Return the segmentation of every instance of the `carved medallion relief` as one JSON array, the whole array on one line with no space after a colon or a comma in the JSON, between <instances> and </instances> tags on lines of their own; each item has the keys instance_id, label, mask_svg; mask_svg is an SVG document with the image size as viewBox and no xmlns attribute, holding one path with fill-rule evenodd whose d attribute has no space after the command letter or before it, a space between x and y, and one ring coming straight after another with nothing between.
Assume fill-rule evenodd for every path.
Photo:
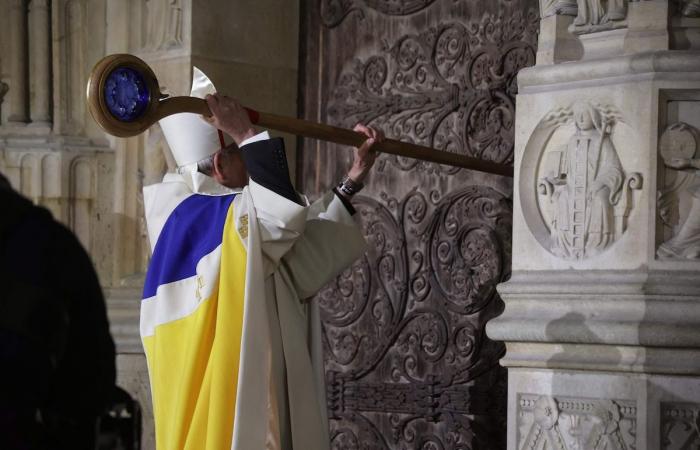
<instances>
[{"instance_id":1,"label":"carved medallion relief","mask_svg":"<svg viewBox=\"0 0 700 450\"><path fill-rule=\"evenodd\" d=\"M518 441L517 448L522 450L539 449L570 450L632 450L636 448L636 432L637 410L635 401L541 396L529 394L520 394L518 400L517 424L518 430Z\"/></svg>"},{"instance_id":2,"label":"carved medallion relief","mask_svg":"<svg viewBox=\"0 0 700 450\"><path fill-rule=\"evenodd\" d=\"M658 206L659 216L667 235L670 233L671 237L663 242L657 250L657 256L664 259L700 259L700 153L697 146L700 141L700 130L686 123L678 122L668 126L661 136L659 144L659 152L665 168L664 183L658 194Z\"/></svg>"},{"instance_id":3,"label":"carved medallion relief","mask_svg":"<svg viewBox=\"0 0 700 450\"><path fill-rule=\"evenodd\" d=\"M642 188L642 174L628 171L619 151L619 142L630 142L627 138L631 131L627 128L620 112L613 106L596 104L586 101L577 101L570 106L550 111L537 126L526 146L524 159L540 162L532 168L525 164L521 179L521 196L528 225L543 246L561 259L580 260L602 253L614 244L626 230L628 217L634 206L633 192ZM529 181L534 177L536 186Z\"/></svg>"},{"instance_id":4,"label":"carved medallion relief","mask_svg":"<svg viewBox=\"0 0 700 450\"><path fill-rule=\"evenodd\" d=\"M657 218L657 258L669 261L700 261L700 104L698 91L675 90L662 92L660 106L661 125L664 129L660 134L658 145Z\"/></svg>"}]
</instances>

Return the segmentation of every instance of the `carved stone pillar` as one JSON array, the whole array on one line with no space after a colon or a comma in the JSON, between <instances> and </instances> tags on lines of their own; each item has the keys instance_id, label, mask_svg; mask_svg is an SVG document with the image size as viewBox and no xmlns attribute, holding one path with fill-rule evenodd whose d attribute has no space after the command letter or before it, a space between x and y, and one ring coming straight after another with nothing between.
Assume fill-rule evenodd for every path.
<instances>
[{"instance_id":1,"label":"carved stone pillar","mask_svg":"<svg viewBox=\"0 0 700 450\"><path fill-rule=\"evenodd\" d=\"M580 60L542 64L519 71L516 111L515 182L513 205L513 262L511 279L497 287L506 305L504 313L486 326L489 338L505 341L507 351L500 363L509 369L508 450L552 448L561 450L628 449L638 450L696 448L700 443L697 418L700 413L700 186L700 50L697 40L679 38L698 34L700 21L683 16L675 2L655 1L634 2L579 0L577 15L567 35L554 36L554 46L572 38L581 40L584 52ZM676 25L684 29L677 40L668 39Z\"/></svg>"},{"instance_id":2,"label":"carved stone pillar","mask_svg":"<svg viewBox=\"0 0 700 450\"><path fill-rule=\"evenodd\" d=\"M51 93L50 88L50 64L49 35L50 25L49 4L48 0L31 0L29 10L29 19L30 25L29 42L30 50L29 55L30 71L30 114L33 125L42 126L49 126L51 121L50 110Z\"/></svg>"},{"instance_id":3,"label":"carved stone pillar","mask_svg":"<svg viewBox=\"0 0 700 450\"><path fill-rule=\"evenodd\" d=\"M10 38L13 57L11 60L11 67L9 87L9 108L10 112L7 120L14 125L24 124L27 120L27 46L26 42L27 31L26 4L25 0L11 0L10 5Z\"/></svg>"}]
</instances>

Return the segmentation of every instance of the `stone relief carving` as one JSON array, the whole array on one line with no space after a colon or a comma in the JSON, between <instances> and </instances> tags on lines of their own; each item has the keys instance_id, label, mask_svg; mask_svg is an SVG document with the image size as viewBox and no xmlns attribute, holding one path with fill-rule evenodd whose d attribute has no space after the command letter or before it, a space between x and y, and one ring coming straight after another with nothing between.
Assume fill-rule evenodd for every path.
<instances>
[{"instance_id":1,"label":"stone relief carving","mask_svg":"<svg viewBox=\"0 0 700 450\"><path fill-rule=\"evenodd\" d=\"M526 14L518 10L498 16L485 15L482 20L466 25L455 23L442 25L419 34L405 35L386 50L386 55L375 55L364 61L356 60L341 75L331 97L328 113L332 120L347 126L359 122L377 125L389 134L413 142L489 160L506 163L512 162L515 98L517 91L516 75L520 69L534 64L538 19L534 9ZM380 160L379 171L387 163L406 171L415 169L453 173L458 169L388 155Z\"/></svg>"},{"instance_id":2,"label":"stone relief carving","mask_svg":"<svg viewBox=\"0 0 700 450\"><path fill-rule=\"evenodd\" d=\"M502 344L491 341L480 330L486 320L498 313L500 303L494 286L509 276L511 205L509 200L491 188L473 185L441 198L436 191L428 198L415 190L401 201L385 196L383 203L366 197L357 198L358 213L369 247L367 254L318 295L323 322L327 391L333 448L341 449L354 448L361 442L378 449L399 448L399 444L407 444L414 448L472 448L472 415L505 418L505 411L488 412L500 403L492 399L505 392L505 371L494 368L503 350ZM491 398L490 406L479 405L478 398ZM503 435L496 420L488 426ZM490 442L483 448L498 448L494 442ZM488 439L487 433L482 431L480 439Z\"/></svg>"},{"instance_id":3,"label":"stone relief carving","mask_svg":"<svg viewBox=\"0 0 700 450\"><path fill-rule=\"evenodd\" d=\"M540 17L543 18L555 15L565 15L576 16L578 13L578 5L577 0L540 0Z\"/></svg>"},{"instance_id":4,"label":"stone relief carving","mask_svg":"<svg viewBox=\"0 0 700 450\"><path fill-rule=\"evenodd\" d=\"M692 18L696 18L700 17L700 0L677 0L678 11L682 16Z\"/></svg>"},{"instance_id":5,"label":"stone relief carving","mask_svg":"<svg viewBox=\"0 0 700 450\"><path fill-rule=\"evenodd\" d=\"M661 244L657 251L657 256L664 258L700 259L700 156L697 151L700 140L700 131L690 125L680 122L668 126L660 138L659 151L666 170L664 187L658 194L658 203L659 215L665 227L670 228L673 233L672 237Z\"/></svg>"},{"instance_id":6,"label":"stone relief carving","mask_svg":"<svg viewBox=\"0 0 700 450\"><path fill-rule=\"evenodd\" d=\"M627 26L625 21L627 14L627 0L577 0L577 14L575 20L568 30L575 34L584 34L621 28Z\"/></svg>"},{"instance_id":7,"label":"stone relief carving","mask_svg":"<svg viewBox=\"0 0 700 450\"><path fill-rule=\"evenodd\" d=\"M676 450L700 448L700 404L676 402L662 402L660 406L660 414L661 450Z\"/></svg>"},{"instance_id":8,"label":"stone relief carving","mask_svg":"<svg viewBox=\"0 0 700 450\"><path fill-rule=\"evenodd\" d=\"M151 51L166 50L181 47L182 43L182 22L183 18L181 0L148 0L146 5L147 9L148 24L145 49Z\"/></svg>"},{"instance_id":9,"label":"stone relief carving","mask_svg":"<svg viewBox=\"0 0 700 450\"><path fill-rule=\"evenodd\" d=\"M614 109L597 106L585 101L578 101L558 119L564 121L572 120L575 128L564 147L548 151L544 155L541 170L545 173L537 182L543 209L548 218L548 225L551 237L550 251L557 256L567 259L581 259L598 254L605 250L619 238L626 228L626 218L629 212L629 189L641 189L641 175L637 173L626 175L618 154L610 136L613 128L620 117Z\"/></svg>"},{"instance_id":10,"label":"stone relief carving","mask_svg":"<svg viewBox=\"0 0 700 450\"><path fill-rule=\"evenodd\" d=\"M321 0L321 16L324 24L328 27L334 27L338 25L352 12L357 13L360 17L364 17L363 8L370 8L383 14L394 16L400 16L412 14L421 10L432 4L436 0Z\"/></svg>"},{"instance_id":11,"label":"stone relief carving","mask_svg":"<svg viewBox=\"0 0 700 450\"><path fill-rule=\"evenodd\" d=\"M572 398L541 396L529 394L519 394L517 419L518 437L517 449L526 450L535 449L576 450L631 450L636 448L636 421L637 409L634 401L620 400Z\"/></svg>"}]
</instances>

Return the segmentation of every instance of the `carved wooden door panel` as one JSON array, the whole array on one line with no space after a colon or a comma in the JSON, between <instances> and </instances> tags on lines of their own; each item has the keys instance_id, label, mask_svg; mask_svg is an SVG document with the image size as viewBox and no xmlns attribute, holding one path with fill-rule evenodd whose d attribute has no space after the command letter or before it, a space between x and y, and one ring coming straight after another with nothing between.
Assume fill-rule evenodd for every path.
<instances>
[{"instance_id":1,"label":"carved wooden door panel","mask_svg":"<svg viewBox=\"0 0 700 450\"><path fill-rule=\"evenodd\" d=\"M485 323L503 308L494 286L509 277L513 180L389 155L381 155L364 191L356 199L359 218L369 245L366 255L319 293L332 446L336 449L505 449L506 375L497 363L504 351L503 344L489 340L484 333ZM316 0L302 3L301 113L305 118L347 127L363 121L383 129L388 136L504 163L513 163L516 74L521 68L534 64L538 15L536 0ZM351 152L339 150L334 144L303 141L297 167L300 184L308 195L317 196L337 183L351 164Z\"/></svg>"}]
</instances>

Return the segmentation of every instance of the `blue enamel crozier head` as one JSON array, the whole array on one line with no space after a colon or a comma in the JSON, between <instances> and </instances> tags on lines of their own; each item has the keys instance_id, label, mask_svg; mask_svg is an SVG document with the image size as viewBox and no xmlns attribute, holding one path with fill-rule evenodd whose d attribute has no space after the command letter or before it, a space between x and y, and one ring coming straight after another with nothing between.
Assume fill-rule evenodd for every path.
<instances>
[{"instance_id":1,"label":"blue enamel crozier head","mask_svg":"<svg viewBox=\"0 0 700 450\"><path fill-rule=\"evenodd\" d=\"M104 86L104 98L107 108L114 118L123 122L131 122L139 119L143 115L147 108L151 99L151 93L142 75L136 70L130 67L118 67L108 74Z\"/></svg>"}]
</instances>

